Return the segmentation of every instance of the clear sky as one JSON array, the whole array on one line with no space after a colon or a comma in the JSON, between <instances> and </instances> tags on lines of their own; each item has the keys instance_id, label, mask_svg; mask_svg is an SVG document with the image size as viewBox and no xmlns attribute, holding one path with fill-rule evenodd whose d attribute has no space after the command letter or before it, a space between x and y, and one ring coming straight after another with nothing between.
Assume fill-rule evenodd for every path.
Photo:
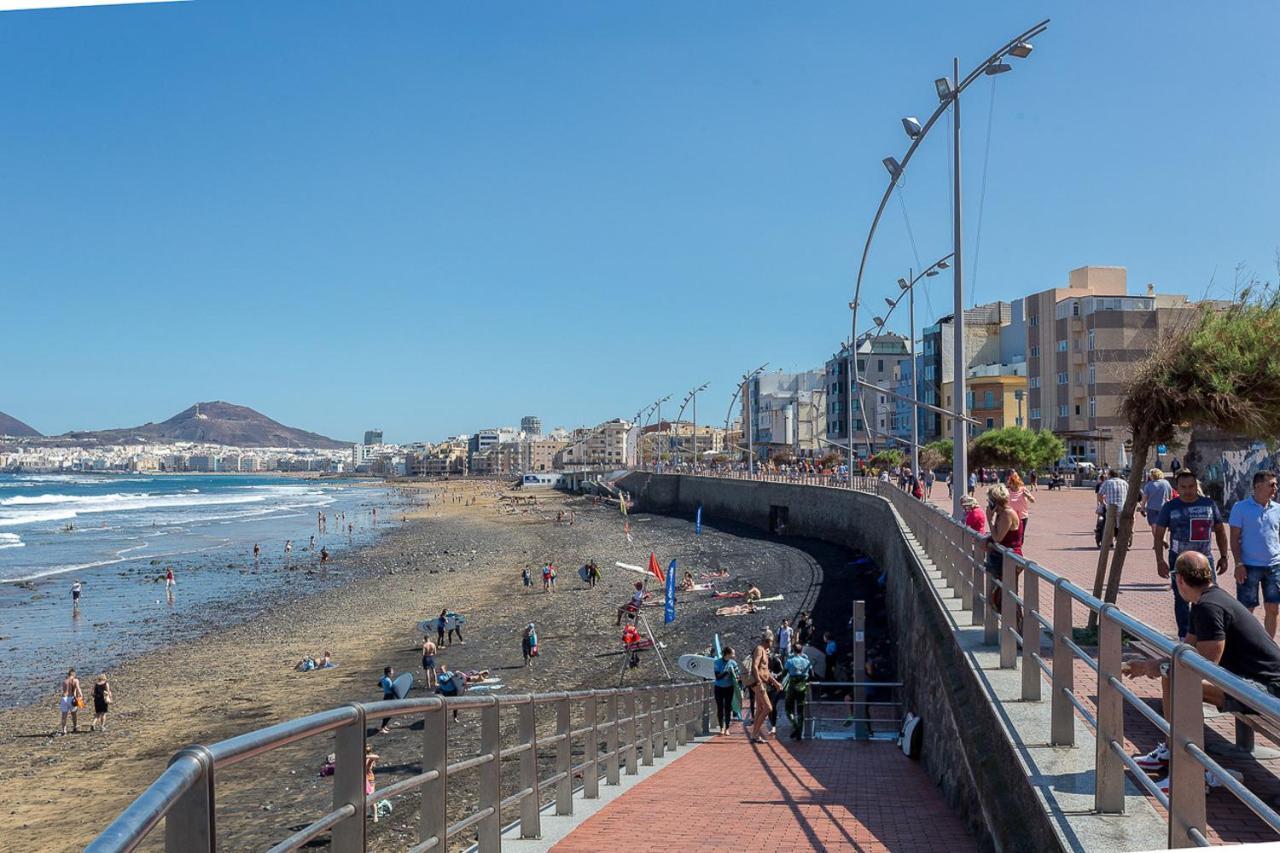
<instances>
[{"instance_id":1,"label":"clear sky","mask_svg":"<svg viewBox=\"0 0 1280 853\"><path fill-rule=\"evenodd\" d=\"M1131 288L1226 296L1237 263L1273 280L1280 237L1280 66L1274 59L1280 7L1272 3L912 3L448 3L417 0L198 0L186 4L0 13L0 408L47 433L160 421L197 400L223 399L252 406L286 423L348 439L380 426L391 441L433 439L538 414L549 428L630 416L648 401L710 380L699 419L721 421L738 375L761 362L792 370L820 366L849 332L848 302L865 232L888 177L879 160L906 151L901 115L927 116L937 102L932 83L959 54L963 70L1040 17L1055 17L1029 60L968 90L963 114L970 302L1014 297L1065 282L1068 269L1087 264L1126 265ZM950 250L945 126L926 139L903 184L916 250L895 199L870 256L867 303L878 303L918 254L927 263ZM940 275L920 304L924 322L950 310L950 279Z\"/></svg>"}]
</instances>

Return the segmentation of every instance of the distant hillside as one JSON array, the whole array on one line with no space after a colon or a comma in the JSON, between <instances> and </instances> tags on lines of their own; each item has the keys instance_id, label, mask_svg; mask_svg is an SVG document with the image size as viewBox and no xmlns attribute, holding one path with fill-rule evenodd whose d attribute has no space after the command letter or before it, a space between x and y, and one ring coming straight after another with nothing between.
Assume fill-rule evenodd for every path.
<instances>
[{"instance_id":1,"label":"distant hillside","mask_svg":"<svg viewBox=\"0 0 1280 853\"><path fill-rule=\"evenodd\" d=\"M337 449L349 446L350 442L343 442L318 434L286 426L252 409L220 401L198 403L160 424L150 423L131 428L67 433L57 437L60 443L95 445L188 441L213 443L241 447L264 447Z\"/></svg>"},{"instance_id":2,"label":"distant hillside","mask_svg":"<svg viewBox=\"0 0 1280 853\"><path fill-rule=\"evenodd\" d=\"M38 437L42 434L28 425L0 411L0 435L16 437Z\"/></svg>"}]
</instances>

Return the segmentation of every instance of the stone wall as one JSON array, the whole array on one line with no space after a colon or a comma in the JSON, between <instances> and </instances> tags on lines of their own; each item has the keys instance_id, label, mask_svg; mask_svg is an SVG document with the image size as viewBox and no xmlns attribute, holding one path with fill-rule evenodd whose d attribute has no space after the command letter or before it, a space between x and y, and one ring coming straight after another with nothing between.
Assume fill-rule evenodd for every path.
<instances>
[{"instance_id":1,"label":"stone wall","mask_svg":"<svg viewBox=\"0 0 1280 853\"><path fill-rule=\"evenodd\" d=\"M1061 849L1060 841L1030 782L996 709L954 635L947 615L889 503L878 497L856 492L774 483L635 473L620 481L640 510L690 517L701 503L704 523L713 523L719 517L768 531L773 507L786 507L787 534L818 539L862 551L887 570L886 602L908 709L922 716L924 767L985 848L1000 851Z\"/></svg>"}]
</instances>

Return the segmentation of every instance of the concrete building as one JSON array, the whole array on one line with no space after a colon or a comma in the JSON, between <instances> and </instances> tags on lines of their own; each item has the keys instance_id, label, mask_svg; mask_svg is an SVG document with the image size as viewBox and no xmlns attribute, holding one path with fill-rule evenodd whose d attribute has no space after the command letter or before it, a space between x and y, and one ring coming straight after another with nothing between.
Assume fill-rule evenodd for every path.
<instances>
[{"instance_id":1,"label":"concrete building","mask_svg":"<svg viewBox=\"0 0 1280 853\"><path fill-rule=\"evenodd\" d=\"M639 428L627 420L613 419L588 430L575 431L573 440L555 454L554 467L559 470L587 467L600 467L621 468L634 466L636 462L636 451Z\"/></svg>"},{"instance_id":2,"label":"concrete building","mask_svg":"<svg viewBox=\"0 0 1280 853\"><path fill-rule=\"evenodd\" d=\"M964 314L966 370L982 365L1003 363L1007 351L1009 361L1021 360L1018 350L1016 330L1022 326L1021 312L1022 304L1018 303L1018 321L1014 321L1015 305L1008 302L994 302L966 309ZM954 314L948 314L924 330L922 342L923 358L921 373L922 401L931 405L947 407L943 386L954 383ZM952 437L941 415L921 410L921 443Z\"/></svg>"},{"instance_id":3,"label":"concrete building","mask_svg":"<svg viewBox=\"0 0 1280 853\"><path fill-rule=\"evenodd\" d=\"M520 431L529 436L538 436L542 435L542 424L540 419L536 416L529 415L521 418L520 425Z\"/></svg>"},{"instance_id":4,"label":"concrete building","mask_svg":"<svg viewBox=\"0 0 1280 853\"><path fill-rule=\"evenodd\" d=\"M750 418L752 437L759 459L780 453L807 456L822 455L822 445L819 439L826 433L826 376L824 370L815 369L798 373L773 372L760 374L751 380L750 394L742 398L743 418ZM750 412L746 411L749 397Z\"/></svg>"},{"instance_id":5,"label":"concrete building","mask_svg":"<svg viewBox=\"0 0 1280 853\"><path fill-rule=\"evenodd\" d=\"M1128 295L1125 268L1085 266L1069 272L1067 287L1051 288L1027 297L1028 425L1034 429L1051 429L1064 440L1069 452L1098 464L1119 465L1122 443L1132 438L1118 410L1128 378L1135 364L1146 358L1161 335L1189 320L1198 307L1184 296L1157 294L1150 284L1143 295Z\"/></svg>"},{"instance_id":6,"label":"concrete building","mask_svg":"<svg viewBox=\"0 0 1280 853\"><path fill-rule=\"evenodd\" d=\"M364 433L363 444L366 446L379 445L383 443L383 434L382 430L368 430Z\"/></svg>"},{"instance_id":7,"label":"concrete building","mask_svg":"<svg viewBox=\"0 0 1280 853\"><path fill-rule=\"evenodd\" d=\"M898 445L890 438L896 418L896 404L888 394L864 388L854 390L853 407L854 452L860 456L867 456L867 432L870 428L871 452ZM863 380L892 392L899 364L911 359L911 344L905 336L893 332L879 335L865 335L857 340L857 373ZM849 348L845 346L826 363L824 376L826 392L826 443L844 446L848 444L847 425L849 366Z\"/></svg>"}]
</instances>

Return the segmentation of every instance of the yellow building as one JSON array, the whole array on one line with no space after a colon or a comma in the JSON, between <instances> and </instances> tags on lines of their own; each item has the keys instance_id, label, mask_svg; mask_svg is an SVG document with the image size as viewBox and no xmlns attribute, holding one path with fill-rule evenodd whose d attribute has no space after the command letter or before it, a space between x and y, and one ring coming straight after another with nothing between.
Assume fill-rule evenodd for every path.
<instances>
[{"instance_id":1,"label":"yellow building","mask_svg":"<svg viewBox=\"0 0 1280 853\"><path fill-rule=\"evenodd\" d=\"M1026 376L1010 373L985 373L984 368L980 367L966 380L967 414L980 423L970 425L970 435L975 436L989 430L1014 426L1025 427L1027 423L1026 396L1028 381ZM953 405L953 383L945 381L942 385L943 407L950 409ZM943 435L950 437L953 419L943 415Z\"/></svg>"}]
</instances>

